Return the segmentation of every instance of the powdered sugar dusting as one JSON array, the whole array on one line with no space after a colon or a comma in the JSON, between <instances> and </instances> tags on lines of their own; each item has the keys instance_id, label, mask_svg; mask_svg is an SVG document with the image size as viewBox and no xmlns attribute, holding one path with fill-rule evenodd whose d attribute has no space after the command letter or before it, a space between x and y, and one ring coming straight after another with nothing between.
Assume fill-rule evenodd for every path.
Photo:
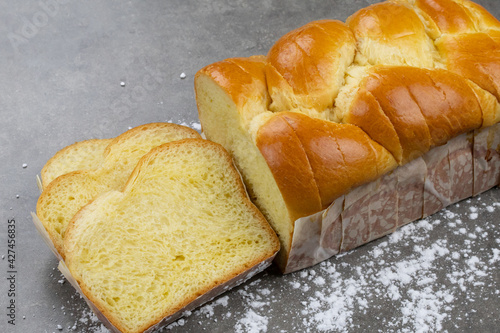
<instances>
[{"instance_id":1,"label":"powdered sugar dusting","mask_svg":"<svg viewBox=\"0 0 500 333\"><path fill-rule=\"evenodd\" d=\"M306 319L310 332L318 331L346 330L354 324L355 312L364 313L371 306L370 312L374 312L373 305L369 305L371 299L385 300L384 304L390 304L394 301L401 301L400 309L393 309L400 313L390 321L390 326L409 327L408 332L424 332L431 328L440 329L442 320L447 316L443 307L452 303L454 298L444 285L438 282L433 268L433 264L435 260L449 254L446 240L439 240L429 246L414 244L414 254L397 261L385 262L381 265L378 261L373 260L381 255L380 250L384 251L385 255L391 251L389 244L401 239L402 235L422 229L431 230L433 225L424 220L414 225L405 227L393 235L389 236L389 242L383 242L369 251L363 258L365 263L360 270L358 266L345 265L340 271L337 265L329 261L319 264L320 269L326 278L325 289L317 292L309 298L306 306L302 313ZM345 268L349 271L351 278L343 279Z\"/></svg>"},{"instance_id":2,"label":"powdered sugar dusting","mask_svg":"<svg viewBox=\"0 0 500 333\"><path fill-rule=\"evenodd\" d=\"M202 128L200 123L198 122L190 122L190 123L184 121L179 123L179 125L180 125L193 128L195 130L200 132ZM173 121L167 121L171 123Z\"/></svg>"},{"instance_id":3,"label":"powdered sugar dusting","mask_svg":"<svg viewBox=\"0 0 500 333\"><path fill-rule=\"evenodd\" d=\"M253 309L249 309L245 314L244 317L239 320L235 327L235 333L254 333L267 332L268 318L264 316L257 314Z\"/></svg>"}]
</instances>

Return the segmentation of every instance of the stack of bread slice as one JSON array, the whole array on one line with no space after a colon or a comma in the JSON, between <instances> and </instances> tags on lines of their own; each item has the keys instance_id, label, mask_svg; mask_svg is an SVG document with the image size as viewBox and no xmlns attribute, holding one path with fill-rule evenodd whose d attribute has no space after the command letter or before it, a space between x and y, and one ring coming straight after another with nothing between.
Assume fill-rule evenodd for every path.
<instances>
[{"instance_id":1,"label":"stack of bread slice","mask_svg":"<svg viewBox=\"0 0 500 333\"><path fill-rule=\"evenodd\" d=\"M48 161L42 172L43 191L37 202L37 215L43 224L60 255L64 257L62 249L65 230L71 219L80 209L99 194L111 190L121 190L141 157L153 148L161 144L186 138L201 138L195 130L180 125L165 123L153 123L136 127L122 134L111 141L105 146L108 140L90 140L77 143L64 149ZM47 184L47 179L62 174L51 182ZM72 167L71 160L74 160L73 171L69 172Z\"/></svg>"},{"instance_id":2,"label":"stack of bread slice","mask_svg":"<svg viewBox=\"0 0 500 333\"><path fill-rule=\"evenodd\" d=\"M137 127L112 140L92 140L67 147L48 162L42 174L44 185L37 207L37 216L61 260L62 270L112 332L138 332L151 331L172 321L188 311L247 279L270 265L279 248L279 242L274 232L258 209L252 204L229 154L218 144L202 139L196 131L180 125L157 123Z\"/></svg>"}]
</instances>

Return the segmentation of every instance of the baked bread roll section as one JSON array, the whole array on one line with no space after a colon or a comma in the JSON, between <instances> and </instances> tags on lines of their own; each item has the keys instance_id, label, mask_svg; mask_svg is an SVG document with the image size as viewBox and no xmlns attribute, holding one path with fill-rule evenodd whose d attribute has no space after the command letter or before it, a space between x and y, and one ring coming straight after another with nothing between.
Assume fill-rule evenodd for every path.
<instances>
[{"instance_id":1,"label":"baked bread roll section","mask_svg":"<svg viewBox=\"0 0 500 333\"><path fill-rule=\"evenodd\" d=\"M372 140L358 127L348 124L339 124L331 122L326 122L305 116L299 113L284 112L277 115L260 127L257 135L256 144L270 167L284 197L293 212L292 216L297 218L311 214L327 207L331 202L354 187L376 179L390 170L395 166L394 159L388 151ZM303 205L296 193L304 193L308 191L315 192L318 202L313 205ZM294 180L287 176L292 169L298 169L299 174L302 170L307 170L302 179ZM291 150L287 153L281 152L280 145ZM303 186L311 182L311 186Z\"/></svg>"},{"instance_id":2,"label":"baked bread roll section","mask_svg":"<svg viewBox=\"0 0 500 333\"><path fill-rule=\"evenodd\" d=\"M336 97L343 82L346 69L353 61L355 54L355 39L349 28L343 22L332 20L314 21L289 33L278 40L270 50L267 57L266 76L271 102L269 109L274 112L297 110L315 117L328 119L328 111L332 108Z\"/></svg>"},{"instance_id":3,"label":"baked bread roll section","mask_svg":"<svg viewBox=\"0 0 500 333\"><path fill-rule=\"evenodd\" d=\"M356 94L344 111L342 121L358 126L374 139L388 149L401 165L422 155L432 147L442 145L452 138L462 133L481 127L483 122L483 116L481 106L473 90L464 78L446 70L436 69L432 70L413 67L391 66L376 66L368 70L368 75L362 79L358 86Z\"/></svg>"},{"instance_id":4,"label":"baked bread roll section","mask_svg":"<svg viewBox=\"0 0 500 333\"><path fill-rule=\"evenodd\" d=\"M285 35L272 46L267 56L228 59L205 67L196 74L195 85L200 119L206 138L220 143L230 151L242 173L252 198L265 215L280 237L282 249L276 260L283 271L288 272L309 266L339 252L348 250L391 232L400 226L433 213L454 202L485 191L500 182L500 109L498 89L500 82L499 22L478 4L463 0L393 0L372 5L360 10L343 22L331 20L312 22Z\"/></svg>"}]
</instances>

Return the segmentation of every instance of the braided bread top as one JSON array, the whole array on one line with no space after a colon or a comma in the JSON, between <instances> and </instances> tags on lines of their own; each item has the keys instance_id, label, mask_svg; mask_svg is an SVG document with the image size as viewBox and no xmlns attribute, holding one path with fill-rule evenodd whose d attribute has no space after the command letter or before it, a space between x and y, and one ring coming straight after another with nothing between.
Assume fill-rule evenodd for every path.
<instances>
[{"instance_id":1,"label":"braided bread top","mask_svg":"<svg viewBox=\"0 0 500 333\"><path fill-rule=\"evenodd\" d=\"M356 186L366 183L463 133L498 123L500 118L500 22L482 7L468 0L390 0L363 8L343 22L332 20L315 21L290 32L279 39L272 47L267 56L228 59L205 67L196 75L209 77L221 86L238 108L241 126L250 136L268 163L292 218L310 215L329 205L336 198Z\"/></svg>"}]
</instances>

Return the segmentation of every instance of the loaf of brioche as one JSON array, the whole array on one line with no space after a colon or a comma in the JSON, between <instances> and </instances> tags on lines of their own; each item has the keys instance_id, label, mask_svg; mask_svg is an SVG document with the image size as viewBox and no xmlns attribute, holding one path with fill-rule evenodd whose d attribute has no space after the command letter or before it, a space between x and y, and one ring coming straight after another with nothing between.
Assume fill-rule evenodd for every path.
<instances>
[{"instance_id":1,"label":"loaf of brioche","mask_svg":"<svg viewBox=\"0 0 500 333\"><path fill-rule=\"evenodd\" d=\"M168 123L152 123L136 127L109 141L105 140L92 140L70 146L52 158L44 169L51 175L43 174L44 189L38 200L36 212L38 217L47 231L54 245L60 256L64 258L63 247L63 240L66 228L72 217L85 205L99 194L112 190L121 190L141 157L155 147L168 142L188 138L201 138L197 131L186 127ZM55 176L59 176L47 185L48 181ZM78 163L74 165L69 164L73 161ZM64 171L75 170L65 174ZM106 147L102 147L107 143Z\"/></svg>"},{"instance_id":2,"label":"loaf of brioche","mask_svg":"<svg viewBox=\"0 0 500 333\"><path fill-rule=\"evenodd\" d=\"M155 148L141 158L122 191L110 191L99 196L91 203L78 212L69 225L64 238L65 263L85 295L119 332L130 333L149 331L174 319L200 297L217 288L219 293L223 291L221 287L249 270L259 271L271 264L272 259L279 249L279 240L261 213L249 200L240 177L234 166L230 156L220 145L201 139L187 139L168 143Z\"/></svg>"},{"instance_id":3,"label":"loaf of brioche","mask_svg":"<svg viewBox=\"0 0 500 333\"><path fill-rule=\"evenodd\" d=\"M203 131L208 139L222 144L234 157L252 198L279 235L282 249L276 259L284 273L302 268L391 232L399 226L432 213L449 204L489 189L500 182L500 89L500 22L479 5L467 0L393 0L372 5L360 10L343 22L331 20L314 21L286 34L273 45L266 56L227 59L207 66L199 71L195 78L196 99ZM395 210L391 213L382 209L389 199ZM366 217L360 207L366 207Z\"/></svg>"}]
</instances>

